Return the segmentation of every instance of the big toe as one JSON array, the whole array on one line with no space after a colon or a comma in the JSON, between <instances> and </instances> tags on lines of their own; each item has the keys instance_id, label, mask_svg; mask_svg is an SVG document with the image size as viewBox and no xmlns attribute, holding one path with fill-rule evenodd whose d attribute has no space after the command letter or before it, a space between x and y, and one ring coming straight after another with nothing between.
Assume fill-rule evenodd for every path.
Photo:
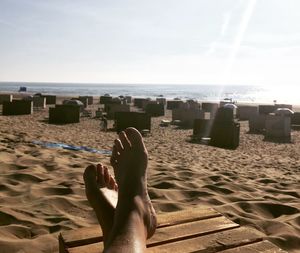
<instances>
[{"instance_id":1,"label":"big toe","mask_svg":"<svg viewBox=\"0 0 300 253\"><path fill-rule=\"evenodd\" d=\"M89 165L85 170L83 176L83 180L84 178L85 185L87 189L97 189L97 169L95 165Z\"/></svg>"},{"instance_id":2,"label":"big toe","mask_svg":"<svg viewBox=\"0 0 300 253\"><path fill-rule=\"evenodd\" d=\"M130 141L132 148L142 149L146 150L143 140L143 139L140 133L137 129L130 127L125 130L125 132L129 141Z\"/></svg>"}]
</instances>

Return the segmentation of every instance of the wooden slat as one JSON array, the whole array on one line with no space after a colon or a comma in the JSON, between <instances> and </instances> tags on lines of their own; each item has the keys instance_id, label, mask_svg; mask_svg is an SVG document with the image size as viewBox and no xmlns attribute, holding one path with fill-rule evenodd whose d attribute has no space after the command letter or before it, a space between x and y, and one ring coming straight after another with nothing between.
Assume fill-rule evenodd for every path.
<instances>
[{"instance_id":1,"label":"wooden slat","mask_svg":"<svg viewBox=\"0 0 300 253\"><path fill-rule=\"evenodd\" d=\"M95 226L89 227L86 227L74 230L70 230L62 232L59 236L59 242L60 246L62 244L66 246L64 247L73 247L88 244L99 242L103 241L103 236L102 231L99 225Z\"/></svg>"},{"instance_id":2,"label":"wooden slat","mask_svg":"<svg viewBox=\"0 0 300 253\"><path fill-rule=\"evenodd\" d=\"M206 209L200 208L197 208L188 210L158 215L158 227L156 232L152 238L147 241L147 252L151 253L160 252L184 253L189 252L198 252L202 253L219 252L227 253L248 252L280 253L285 252L273 244L267 241L262 241L263 234L253 228L245 227L239 227L239 225L227 219L219 213L210 208ZM65 246L66 251L59 249L64 253L98 253L103 252L102 233L98 225L91 228L83 228L76 230L68 231L61 233L61 245Z\"/></svg>"},{"instance_id":3,"label":"wooden slat","mask_svg":"<svg viewBox=\"0 0 300 253\"><path fill-rule=\"evenodd\" d=\"M281 249L275 245L268 241L263 241L261 242L260 242L243 246L238 248L230 249L222 251L219 252L222 253L252 253L256 252L267 253L286 253L288 252Z\"/></svg>"},{"instance_id":4,"label":"wooden slat","mask_svg":"<svg viewBox=\"0 0 300 253\"><path fill-rule=\"evenodd\" d=\"M158 227L171 226L171 225L183 223L196 220L201 220L222 216L222 214L211 208L205 207L195 207L197 208L190 209L174 212L164 213L157 216L158 222Z\"/></svg>"},{"instance_id":5,"label":"wooden slat","mask_svg":"<svg viewBox=\"0 0 300 253\"><path fill-rule=\"evenodd\" d=\"M218 217L222 215L214 210L215 209L209 208L198 207L192 209L173 212L158 215L158 227L163 227L195 220L199 220L206 219L214 217ZM68 247L73 247L92 243L101 242L103 239L102 232L99 225L90 227L67 231L62 232L60 236L60 242Z\"/></svg>"},{"instance_id":6,"label":"wooden slat","mask_svg":"<svg viewBox=\"0 0 300 253\"><path fill-rule=\"evenodd\" d=\"M261 234L257 231L253 229L244 227L234 229L225 231L221 233L217 233L213 234L182 241L180 241L155 247L148 248L146 252L149 253L195 253L211 253L215 252L224 253L252 253L256 252L271 253L286 253L286 252L268 241L261 241L255 242L260 239ZM103 250L103 243L97 243L91 245L81 246L73 248L68 251L70 253L101 253ZM223 244L225 239L226 243L227 244ZM229 248L230 249L222 250L225 248Z\"/></svg>"},{"instance_id":7,"label":"wooden slat","mask_svg":"<svg viewBox=\"0 0 300 253\"><path fill-rule=\"evenodd\" d=\"M197 252L201 253L208 252L218 252L218 251L230 248L239 247L250 243L254 243L262 240L263 234L251 228L247 227L239 227L237 228L228 230L221 232L211 234L194 238L161 245L147 249L147 253L163 253L168 252L177 253L182 252L186 253L191 252Z\"/></svg>"},{"instance_id":8,"label":"wooden slat","mask_svg":"<svg viewBox=\"0 0 300 253\"><path fill-rule=\"evenodd\" d=\"M227 229L238 227L239 225L233 222L223 216L219 217L208 219L190 222L185 223L172 226L164 227L161 228L156 231L152 238L150 238L147 242L148 247L169 242L195 237L206 234L224 230Z\"/></svg>"},{"instance_id":9,"label":"wooden slat","mask_svg":"<svg viewBox=\"0 0 300 253\"><path fill-rule=\"evenodd\" d=\"M67 253L102 253L104 249L104 246L102 242L98 243L97 243L86 245L80 246L68 249Z\"/></svg>"},{"instance_id":10,"label":"wooden slat","mask_svg":"<svg viewBox=\"0 0 300 253\"><path fill-rule=\"evenodd\" d=\"M270 242L262 240L263 234L253 228L245 227L239 227L239 225L227 219L219 213L210 208L196 208L192 209L158 215L158 227L154 236L147 241L147 253L166 252L178 253L195 252L205 253L216 252L228 253L249 252L280 253L285 252ZM99 225L87 228L81 228L76 230L66 231L61 233L59 239L60 253L99 253L103 251L102 232Z\"/></svg>"},{"instance_id":11,"label":"wooden slat","mask_svg":"<svg viewBox=\"0 0 300 253\"><path fill-rule=\"evenodd\" d=\"M221 216L222 217L218 217L209 219L199 220L171 226L164 226L158 229L152 238L147 241L147 246L152 247L163 244L186 239L218 232L228 229L239 227L239 225ZM100 253L103 248L102 243L96 243L94 244L89 244L89 245L70 248L68 252L73 253L79 253L87 252Z\"/></svg>"}]
</instances>

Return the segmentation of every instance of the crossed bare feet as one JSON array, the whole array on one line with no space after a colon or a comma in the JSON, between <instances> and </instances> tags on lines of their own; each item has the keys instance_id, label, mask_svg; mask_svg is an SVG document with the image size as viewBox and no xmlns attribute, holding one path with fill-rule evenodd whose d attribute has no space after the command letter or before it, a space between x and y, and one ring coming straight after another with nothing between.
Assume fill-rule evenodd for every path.
<instances>
[{"instance_id":1,"label":"crossed bare feet","mask_svg":"<svg viewBox=\"0 0 300 253\"><path fill-rule=\"evenodd\" d=\"M111 164L113 167L116 180L110 175L107 168L101 164L88 166L84 173L84 178L86 189L86 194L89 201L95 212L103 232L105 249L104 252L143 252L146 248L146 239L151 237L154 233L156 228L156 216L147 191L147 181L146 174L148 158L148 154L141 135L135 128L129 128L119 134L119 139L115 140L111 158Z\"/></svg>"}]
</instances>

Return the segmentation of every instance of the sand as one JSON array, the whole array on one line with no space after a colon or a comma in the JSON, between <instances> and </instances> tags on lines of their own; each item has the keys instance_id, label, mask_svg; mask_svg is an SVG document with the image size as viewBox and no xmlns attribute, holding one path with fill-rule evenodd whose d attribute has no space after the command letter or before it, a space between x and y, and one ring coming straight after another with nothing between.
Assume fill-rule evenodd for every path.
<instances>
[{"instance_id":1,"label":"sand","mask_svg":"<svg viewBox=\"0 0 300 253\"><path fill-rule=\"evenodd\" d=\"M158 213L175 211L201 205L211 206L239 224L253 226L264 233L269 240L290 252L300 252L300 131L292 131L293 143L281 144L263 141L263 135L248 134L247 122L241 122L240 146L235 150L227 150L189 142L192 130L177 129L175 126L159 127L161 119L170 119L170 112L167 116L152 119L152 133L144 139L149 152L149 171L148 180L150 196ZM58 252L58 243L57 236L60 231L97 224L96 218L86 199L82 175L87 164L101 162L109 166L109 156L81 151L74 151L57 148L47 148L31 143L36 140L67 143L74 145L82 145L102 150L110 150L117 135L113 132L101 132L99 128L99 120L84 117L79 124L57 125L47 124L48 109L40 111L35 111L33 115L19 116L0 116L0 253L23 252Z\"/></svg>"}]
</instances>

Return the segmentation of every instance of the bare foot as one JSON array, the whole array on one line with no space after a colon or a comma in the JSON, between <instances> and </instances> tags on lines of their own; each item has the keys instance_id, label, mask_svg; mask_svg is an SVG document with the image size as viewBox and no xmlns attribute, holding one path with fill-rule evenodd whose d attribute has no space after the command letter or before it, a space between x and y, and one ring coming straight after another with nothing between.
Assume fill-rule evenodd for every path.
<instances>
[{"instance_id":1,"label":"bare foot","mask_svg":"<svg viewBox=\"0 0 300 253\"><path fill-rule=\"evenodd\" d=\"M85 171L83 176L85 184L86 194L88 200L95 212L98 220L101 226L103 232L104 242L105 243L108 236L113 225L115 210L117 203L117 191L118 187L114 179L110 174L107 168L101 164L96 165L98 166L91 165L87 167Z\"/></svg>"},{"instance_id":2,"label":"bare foot","mask_svg":"<svg viewBox=\"0 0 300 253\"><path fill-rule=\"evenodd\" d=\"M115 222L118 223L118 218L121 219L126 218L126 214L133 211L138 214L144 225L145 238L149 238L154 234L157 223L155 211L152 205L148 194L146 173L148 161L148 153L143 141L141 134L134 128L128 128L119 134L119 139L115 139L115 144L113 148L111 160L119 190L118 191L118 202L115 217Z\"/></svg>"}]
</instances>

